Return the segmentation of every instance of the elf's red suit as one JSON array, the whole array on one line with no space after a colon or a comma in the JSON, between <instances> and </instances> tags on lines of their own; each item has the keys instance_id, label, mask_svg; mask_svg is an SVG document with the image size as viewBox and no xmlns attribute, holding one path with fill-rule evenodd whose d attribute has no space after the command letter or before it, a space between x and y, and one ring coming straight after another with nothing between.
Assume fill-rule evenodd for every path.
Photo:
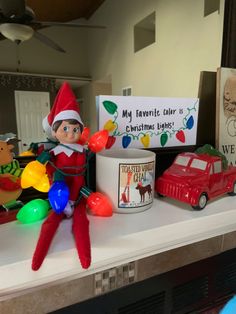
<instances>
[{"instance_id":1,"label":"elf's red suit","mask_svg":"<svg viewBox=\"0 0 236 314\"><path fill-rule=\"evenodd\" d=\"M65 173L72 174L79 174L76 176L65 176L65 182L69 188L70 194L69 199L74 202L78 200L80 188L85 184L84 174L86 159L85 152L74 152L69 156L64 152L62 151L56 155L52 151L52 158L51 160L56 167L60 169ZM83 197L74 208L72 230L81 264L83 268L89 268L91 261L91 255L89 231L89 222L86 213L86 205L85 200ZM63 217L65 217L64 213L58 214L53 211L52 212L43 224L41 230L38 242L33 256L32 265L32 270L38 270L40 267L49 249L52 240ZM47 171L50 177L54 175L55 168L48 164ZM55 149L65 149L59 146Z\"/></svg>"},{"instance_id":2,"label":"elf's red suit","mask_svg":"<svg viewBox=\"0 0 236 314\"><path fill-rule=\"evenodd\" d=\"M78 200L80 188L85 184L84 174L86 159L85 152L74 152L69 156L64 152L62 151L56 155L52 152L52 161L54 165L65 173L72 174L78 174L78 176L65 176L65 181L70 191L69 199L72 201ZM89 231L89 222L87 218L85 200L83 197L74 208L72 230L81 264L83 268L89 268L91 261L91 255ZM58 214L53 211L52 212L43 224L41 230L37 245L33 256L32 265L32 270L38 270L40 267L49 249L52 240L62 219L65 217L64 213ZM49 163L47 168L50 178L55 170Z\"/></svg>"},{"instance_id":3,"label":"elf's red suit","mask_svg":"<svg viewBox=\"0 0 236 314\"><path fill-rule=\"evenodd\" d=\"M58 146L51 150L51 157L50 161L58 168L70 176L65 176L65 182L69 188L70 194L69 199L72 201L77 201L81 187L85 185L84 173L86 169L85 170L86 162L86 155L84 150L82 146L78 144L66 144L66 147L59 144ZM49 163L47 165L47 172L50 179L53 179L53 173L55 172L55 168ZM76 173L79 176L75 176Z\"/></svg>"}]
</instances>

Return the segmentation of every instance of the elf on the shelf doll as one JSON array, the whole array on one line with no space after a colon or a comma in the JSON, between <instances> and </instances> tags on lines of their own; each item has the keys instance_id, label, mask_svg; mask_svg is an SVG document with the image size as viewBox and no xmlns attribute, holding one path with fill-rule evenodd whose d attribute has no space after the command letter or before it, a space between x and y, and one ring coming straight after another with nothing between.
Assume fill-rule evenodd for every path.
<instances>
[{"instance_id":1,"label":"elf on the shelf doll","mask_svg":"<svg viewBox=\"0 0 236 314\"><path fill-rule=\"evenodd\" d=\"M85 183L84 176L82 174L85 170L86 156L84 148L82 145L78 144L83 130L83 124L79 112L78 104L74 95L68 83L64 83L60 89L55 100L52 110L44 120L43 124L45 129L51 128L52 137L56 139L59 143L57 146L50 151L51 155L50 161L53 163L47 164L47 172L52 182L54 175L58 176L58 172L55 173L55 169L59 169L66 172L67 176L64 177L66 183L70 191L69 200L63 212L69 217L73 212L73 203L77 200L81 187L83 187Z\"/></svg>"},{"instance_id":2,"label":"elf on the shelf doll","mask_svg":"<svg viewBox=\"0 0 236 314\"><path fill-rule=\"evenodd\" d=\"M83 123L80 116L78 104L69 84L65 82L61 87L54 102L53 106L49 114L43 121L43 127L60 143L48 153L40 155L37 161L31 161L41 164L45 164L51 185L49 192L49 199L53 210L43 224L40 233L37 245L33 256L32 265L33 270L39 269L49 249L50 245L59 225L63 218L72 216L73 221L72 228L76 246L80 261L83 268L89 268L91 261L91 255L89 229L89 223L86 212L86 200L80 194L85 185L85 180L84 176L86 169L86 155L84 147L79 142L83 129ZM22 175L22 184L24 188L29 187L29 184L24 183L25 177L29 176L26 169L31 167L30 163L26 167ZM36 171L31 171L30 174L33 178L37 177ZM43 176L42 172L37 179L38 181Z\"/></svg>"}]
</instances>

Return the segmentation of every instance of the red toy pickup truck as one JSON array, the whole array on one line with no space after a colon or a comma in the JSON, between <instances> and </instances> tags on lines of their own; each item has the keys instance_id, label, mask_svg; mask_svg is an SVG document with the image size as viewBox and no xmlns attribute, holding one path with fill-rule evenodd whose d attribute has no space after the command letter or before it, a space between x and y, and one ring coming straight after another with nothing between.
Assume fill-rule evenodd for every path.
<instances>
[{"instance_id":1,"label":"red toy pickup truck","mask_svg":"<svg viewBox=\"0 0 236 314\"><path fill-rule=\"evenodd\" d=\"M180 153L175 159L173 163L156 181L156 191L161 196L167 196L172 198L189 204L196 210L202 210L206 205L208 200L227 193L230 195L236 195L236 167L232 166L225 166L222 161L222 157L205 154L189 153Z\"/></svg>"}]
</instances>

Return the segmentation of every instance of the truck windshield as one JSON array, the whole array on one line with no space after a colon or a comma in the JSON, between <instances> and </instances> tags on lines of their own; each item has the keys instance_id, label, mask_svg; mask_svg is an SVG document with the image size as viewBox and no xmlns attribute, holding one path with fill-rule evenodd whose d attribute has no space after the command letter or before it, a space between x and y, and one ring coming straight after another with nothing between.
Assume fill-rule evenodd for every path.
<instances>
[{"instance_id":1,"label":"truck windshield","mask_svg":"<svg viewBox=\"0 0 236 314\"><path fill-rule=\"evenodd\" d=\"M184 156L178 156L175 161L175 164L182 166L187 166L190 159L190 157Z\"/></svg>"},{"instance_id":2,"label":"truck windshield","mask_svg":"<svg viewBox=\"0 0 236 314\"><path fill-rule=\"evenodd\" d=\"M199 159L196 159L194 158L191 163L190 168L193 168L201 170L205 170L207 166L207 162Z\"/></svg>"}]
</instances>

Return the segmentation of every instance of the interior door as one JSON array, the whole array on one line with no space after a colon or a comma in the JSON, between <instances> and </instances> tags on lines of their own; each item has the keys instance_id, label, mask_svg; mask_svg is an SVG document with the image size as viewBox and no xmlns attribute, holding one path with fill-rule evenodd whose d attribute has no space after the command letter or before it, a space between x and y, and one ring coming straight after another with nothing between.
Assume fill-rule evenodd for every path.
<instances>
[{"instance_id":1,"label":"interior door","mask_svg":"<svg viewBox=\"0 0 236 314\"><path fill-rule=\"evenodd\" d=\"M42 126L42 121L45 116L49 113L50 109L50 96L48 92L22 91L15 91L15 102L18 138L22 141L19 142L19 153L27 149L32 142L38 142L45 141L46 138Z\"/></svg>"}]
</instances>

